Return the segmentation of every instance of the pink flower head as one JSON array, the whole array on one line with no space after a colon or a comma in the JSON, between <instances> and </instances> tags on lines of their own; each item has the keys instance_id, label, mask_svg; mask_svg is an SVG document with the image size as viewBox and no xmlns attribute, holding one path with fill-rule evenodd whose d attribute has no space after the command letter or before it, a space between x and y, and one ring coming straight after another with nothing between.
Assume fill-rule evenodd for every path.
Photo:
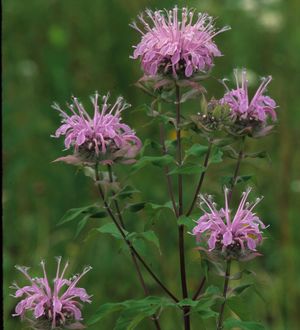
<instances>
[{"instance_id":1,"label":"pink flower head","mask_svg":"<svg viewBox=\"0 0 300 330\"><path fill-rule=\"evenodd\" d=\"M179 15L177 5L172 10L168 11L157 10L157 11L146 10L146 19L142 14L138 17L144 27L144 30L139 28L135 22L130 25L142 34L142 39L135 48L132 59L140 58L142 68L146 75L155 75L159 72L166 74L171 72L175 78L177 74L182 72L186 77L190 77L197 72L207 72L213 65L214 57L221 56L221 52L216 45L213 40L216 35L229 29L229 27L225 27L217 31L214 26L214 19L207 14L199 13L194 23L194 10L189 10L186 8L182 8L181 13L181 20Z\"/></svg>"},{"instance_id":2,"label":"pink flower head","mask_svg":"<svg viewBox=\"0 0 300 330\"><path fill-rule=\"evenodd\" d=\"M271 81L273 77L269 76L263 79L262 82L256 92L252 99L250 101L248 94L248 87L247 74L244 68L241 75L241 84L239 84L238 74L238 70L235 70L234 73L236 81L236 89L231 90L230 91L225 83L224 84L227 91L222 99L219 101L221 105L228 105L232 113L232 114L240 120L252 120L256 121L260 123L266 123L268 117L275 121L277 117L275 111L276 103L273 99L268 96L263 95L265 92L268 85Z\"/></svg>"},{"instance_id":3,"label":"pink flower head","mask_svg":"<svg viewBox=\"0 0 300 330\"><path fill-rule=\"evenodd\" d=\"M103 96L101 107L98 103L99 95L97 91L91 99L94 109L94 114L92 118L75 96L73 99L73 103L67 107L70 109L70 115L64 111L56 104L52 107L60 112L62 119L62 124L56 131L54 137L58 138L62 135L66 137L64 143L67 150L74 146L75 156L63 157L57 160L63 160L75 163L79 159L92 163L99 162L109 164L115 161L120 161L124 163L129 163L134 161L133 159L141 148L141 142L132 129L121 121L121 115L122 111L131 106L125 102L122 97L118 97L114 105L108 104L109 94Z\"/></svg>"},{"instance_id":4,"label":"pink flower head","mask_svg":"<svg viewBox=\"0 0 300 330\"><path fill-rule=\"evenodd\" d=\"M11 287L16 290L14 297L17 298L24 297L16 306L14 316L19 316L24 317L26 312L29 311L33 312L34 319L46 321L47 325L52 329L62 326L69 326L72 324L72 329L81 329L79 321L82 320L81 312L82 304L78 301L91 303L90 297L84 288L76 287L79 281L87 272L91 270L91 267L85 267L82 273L70 279L64 279L65 272L68 266L68 261L65 265L60 274L61 257L57 258L58 263L57 267L56 276L53 282L53 287L52 289L49 283L45 268L45 264L42 260L43 277L39 278L31 278L28 272L29 268L25 267L16 266L17 269L23 273L30 283L29 285L20 288L16 283Z\"/></svg>"},{"instance_id":5,"label":"pink flower head","mask_svg":"<svg viewBox=\"0 0 300 330\"><path fill-rule=\"evenodd\" d=\"M201 208L204 204L209 210L208 212L203 209L204 213L199 219L193 230L193 235L196 235L198 241L205 241L208 245L209 251L218 251L227 257L245 259L252 255L253 256L257 255L256 250L257 245L261 243L262 239L262 234L261 229L265 229L265 226L259 218L253 211L254 207L262 200L258 197L254 203L247 202L247 198L252 188L248 188L243 194L240 203L233 218L228 206L228 194L229 190L226 187L224 191L225 197L225 210L224 208L217 210L216 205L213 201L211 196L206 197L200 195L201 201Z\"/></svg>"}]
</instances>

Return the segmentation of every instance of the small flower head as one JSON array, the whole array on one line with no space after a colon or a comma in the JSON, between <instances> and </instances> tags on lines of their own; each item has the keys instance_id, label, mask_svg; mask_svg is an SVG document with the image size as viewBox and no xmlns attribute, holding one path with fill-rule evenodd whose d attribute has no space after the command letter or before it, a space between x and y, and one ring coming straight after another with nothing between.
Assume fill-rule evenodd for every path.
<instances>
[{"instance_id":1,"label":"small flower head","mask_svg":"<svg viewBox=\"0 0 300 330\"><path fill-rule=\"evenodd\" d=\"M135 48L133 55L133 59L140 59L142 68L146 75L155 75L159 73L165 74L171 74L175 77L181 76L190 77L195 73L200 72L207 72L213 65L214 57L221 56L221 53L213 40L216 35L229 29L229 27L225 27L217 31L214 26L214 19L207 14L199 13L197 16L194 11L183 7L181 11L175 6L173 10L167 11L160 10L156 11L146 10L144 18L143 14L138 17L144 28L139 28L135 22L131 26L142 34L142 39Z\"/></svg>"},{"instance_id":2,"label":"small flower head","mask_svg":"<svg viewBox=\"0 0 300 330\"><path fill-rule=\"evenodd\" d=\"M29 275L28 267L15 266L21 272L22 272L29 282L29 285L20 288L15 282L11 288L17 291L13 297L18 298L24 297L16 306L14 316L25 317L26 312L32 312L33 319L30 324L35 324L35 328L39 328L42 324L43 329L58 329L63 328L82 329L83 327L80 322L82 319L81 310L82 306L81 302L91 303L91 296L88 295L85 289L77 286L79 281L92 267L85 267L83 272L70 279L64 279L66 270L68 266L68 261L61 271L61 257L57 258L57 268L56 275L53 281L53 287L49 283L45 267L45 264L42 260L41 264L43 272L43 277L33 278Z\"/></svg>"},{"instance_id":3,"label":"small flower head","mask_svg":"<svg viewBox=\"0 0 300 330\"><path fill-rule=\"evenodd\" d=\"M248 90L247 72L244 68L241 73L241 83L239 83L239 74L238 69L234 71L236 82L236 89L230 90L224 81L222 81L227 91L223 97L219 100L219 104L228 108L229 108L234 122L231 128L237 133L240 132L250 135L262 136L269 132L272 126L267 126L269 117L273 122L276 121L277 117L275 110L277 106L275 101L270 97L264 94L268 85L273 78L270 76L263 78L261 84L252 98L249 97Z\"/></svg>"},{"instance_id":4,"label":"small flower head","mask_svg":"<svg viewBox=\"0 0 300 330\"><path fill-rule=\"evenodd\" d=\"M233 217L228 206L228 196L229 190L225 187L225 208L217 209L216 205L213 201L211 196L205 197L200 194L201 204L201 208L205 205L209 211L206 211L203 207L204 214L199 219L193 230L193 236L194 234L199 242L204 241L208 246L208 252L221 255L227 259L232 258L242 260L246 260L258 255L256 248L262 241L262 229L267 228L253 211L254 207L260 202L261 198L257 198L254 203L246 202L251 189L247 189L243 194L237 210Z\"/></svg>"},{"instance_id":5,"label":"small flower head","mask_svg":"<svg viewBox=\"0 0 300 330\"><path fill-rule=\"evenodd\" d=\"M54 137L58 138L62 135L66 137L64 143L66 149L74 148L74 155L57 159L72 163L78 163L83 162L92 164L98 162L105 164L110 164L117 161L125 163L134 162L134 158L141 147L141 142L132 129L121 121L121 112L130 106L124 101L122 97L117 98L116 103L112 105L108 104L109 94L103 96L101 105L99 105L99 95L97 91L91 99L94 109L94 113L92 118L75 96L73 102L69 106L70 114L62 110L59 105L54 104L53 108L59 111L62 118L61 125L56 131Z\"/></svg>"}]
</instances>

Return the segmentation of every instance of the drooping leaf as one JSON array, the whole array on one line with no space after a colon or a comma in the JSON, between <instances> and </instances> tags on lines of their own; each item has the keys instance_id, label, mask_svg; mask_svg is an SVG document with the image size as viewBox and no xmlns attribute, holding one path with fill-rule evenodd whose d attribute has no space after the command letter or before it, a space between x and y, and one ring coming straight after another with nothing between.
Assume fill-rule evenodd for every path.
<instances>
[{"instance_id":1,"label":"drooping leaf","mask_svg":"<svg viewBox=\"0 0 300 330\"><path fill-rule=\"evenodd\" d=\"M79 237L78 236L85 226L90 216L91 215L87 215L81 219L78 223L77 228L75 235L75 238Z\"/></svg>"},{"instance_id":2,"label":"drooping leaf","mask_svg":"<svg viewBox=\"0 0 300 330\"><path fill-rule=\"evenodd\" d=\"M84 206L86 207L75 208L69 209L60 220L58 223L58 225L62 225L63 224L74 220L81 215L85 213L89 213L92 209L94 210L96 206L94 205Z\"/></svg>"},{"instance_id":3,"label":"drooping leaf","mask_svg":"<svg viewBox=\"0 0 300 330\"><path fill-rule=\"evenodd\" d=\"M147 203L145 202L138 202L136 203L132 203L127 205L126 208L131 212L135 213L140 211L145 208L145 207Z\"/></svg>"},{"instance_id":4,"label":"drooping leaf","mask_svg":"<svg viewBox=\"0 0 300 330\"><path fill-rule=\"evenodd\" d=\"M114 223L107 223L102 226L98 228L97 229L98 232L106 234L109 234L118 239L122 239L122 236L120 232ZM128 233L128 232L124 230L123 230L126 236Z\"/></svg>"},{"instance_id":5,"label":"drooping leaf","mask_svg":"<svg viewBox=\"0 0 300 330\"><path fill-rule=\"evenodd\" d=\"M138 233L138 236L149 242L153 243L158 249L160 252L160 245L159 240L154 231L150 230L151 231L141 232L143 233Z\"/></svg>"},{"instance_id":6,"label":"drooping leaf","mask_svg":"<svg viewBox=\"0 0 300 330\"><path fill-rule=\"evenodd\" d=\"M78 208L74 208L67 211L58 224L59 225L61 225L76 220L77 228L75 235L75 239L78 236L85 226L90 218L103 218L107 217L107 213L104 211L102 211L102 208L96 205L89 205L89 206Z\"/></svg>"},{"instance_id":7,"label":"drooping leaf","mask_svg":"<svg viewBox=\"0 0 300 330\"><path fill-rule=\"evenodd\" d=\"M231 291L231 295L239 295L245 291L247 289L252 286L254 285L252 284L245 284L243 285L237 286L232 289Z\"/></svg>"}]
</instances>

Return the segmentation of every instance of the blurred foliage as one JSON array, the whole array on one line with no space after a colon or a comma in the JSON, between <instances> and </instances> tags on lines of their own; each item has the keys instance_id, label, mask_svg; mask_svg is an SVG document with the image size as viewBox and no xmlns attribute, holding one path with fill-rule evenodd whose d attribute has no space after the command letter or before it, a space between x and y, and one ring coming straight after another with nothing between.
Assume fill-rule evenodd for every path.
<instances>
[{"instance_id":1,"label":"blurred foliage","mask_svg":"<svg viewBox=\"0 0 300 330\"><path fill-rule=\"evenodd\" d=\"M96 191L90 181L73 167L50 162L62 154L63 141L50 138L59 123L58 114L49 107L54 100L62 104L74 94L88 104L88 97L96 90L102 93L110 90L114 98L121 93L134 106L124 116L142 138L151 137L159 139L156 126L146 125L149 118L134 110L151 100L133 85L141 75L139 64L128 57L139 37L128 25L143 8L171 8L176 2L169 0L63 0L5 0L3 4L3 120L4 188L3 193L4 215L4 308L5 330L20 328L19 320L10 317L16 302L10 295L9 285L14 279L22 283L21 275L14 269L14 264L31 265L33 274L38 272L40 259L45 258L50 272L55 270L54 256L61 255L71 261L71 272L76 273L87 263L94 268L81 282L93 296L93 304L85 307L84 315L89 316L103 303L144 297L128 256L110 236L98 234L86 238L87 229L76 238L73 223L58 227L58 221L68 209L88 205L97 201ZM201 0L195 1L177 1L178 5L188 5L218 17L217 26L231 25L232 30L217 37L217 42L225 56L216 60L213 77L231 77L233 67L247 67L256 81L263 75L272 74L274 79L269 88L270 95L278 102L279 125L275 134L258 141L248 141L248 151L268 150L272 161L248 159L242 166L243 175L253 174L256 193L266 196L258 211L265 223L270 224L269 235L262 248L264 256L250 263L248 267L255 271L256 295L249 289L235 303L243 307L239 313L250 321L262 321L271 329L298 329L300 322L299 310L300 298L299 212L300 176L299 92L300 80L299 57L300 49L299 0ZM148 253L152 266L179 296L180 292L177 247L177 233L173 221L167 211L149 223L142 212L127 217L128 227L137 231L144 227L159 232L162 256L154 249ZM167 201L164 178L157 168L147 166L128 180L143 192L143 199L162 204ZM220 168L216 163L205 180L204 191L221 194L220 176L232 175L234 160L226 160ZM200 277L200 262L194 248L194 237L187 236L187 261L190 291L196 289ZM162 316L163 329L177 329L181 316L167 310ZM210 95L218 97L224 92L217 80L211 79L204 84ZM188 177L185 186L185 204L189 201L196 178ZM146 275L147 282L152 295L161 295L157 287ZM112 329L113 316L102 321L101 329ZM129 167L124 165L116 170L120 177L126 177ZM184 106L194 113L198 108L198 102L191 102ZM153 329L149 321L144 321L142 329ZM212 276L211 283L221 283L219 278ZM89 329L100 329L98 324Z\"/></svg>"}]
</instances>

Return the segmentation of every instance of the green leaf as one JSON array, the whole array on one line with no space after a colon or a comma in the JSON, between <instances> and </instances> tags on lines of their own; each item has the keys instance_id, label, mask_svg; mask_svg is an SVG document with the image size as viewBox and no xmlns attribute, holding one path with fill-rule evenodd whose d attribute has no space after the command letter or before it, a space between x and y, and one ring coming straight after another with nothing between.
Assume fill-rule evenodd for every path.
<instances>
[{"instance_id":1,"label":"green leaf","mask_svg":"<svg viewBox=\"0 0 300 330\"><path fill-rule=\"evenodd\" d=\"M212 149L211 155L209 160L209 164L212 163L218 163L222 162L223 158L223 151L219 148L215 146Z\"/></svg>"},{"instance_id":2,"label":"green leaf","mask_svg":"<svg viewBox=\"0 0 300 330\"><path fill-rule=\"evenodd\" d=\"M164 155L162 156L144 156L139 159L136 163L132 165L132 171L135 172L150 164L161 167L172 163L175 161L171 155Z\"/></svg>"},{"instance_id":3,"label":"green leaf","mask_svg":"<svg viewBox=\"0 0 300 330\"><path fill-rule=\"evenodd\" d=\"M145 202L140 202L136 203L128 204L126 207L129 211L134 213L138 212L143 209L144 209L147 203Z\"/></svg>"},{"instance_id":4,"label":"green leaf","mask_svg":"<svg viewBox=\"0 0 300 330\"><path fill-rule=\"evenodd\" d=\"M75 234L75 238L77 238L80 233L83 229L87 222L90 217L90 215L86 215L85 217L78 222L77 229Z\"/></svg>"},{"instance_id":5,"label":"green leaf","mask_svg":"<svg viewBox=\"0 0 300 330\"><path fill-rule=\"evenodd\" d=\"M189 231L193 231L192 230L195 226L195 221L194 223L193 218L185 216L185 215L178 217L178 222L177 220L178 225L184 225Z\"/></svg>"},{"instance_id":6,"label":"green leaf","mask_svg":"<svg viewBox=\"0 0 300 330\"><path fill-rule=\"evenodd\" d=\"M205 154L207 153L208 147L203 145L197 144L195 144L185 152L186 156L192 156L201 157Z\"/></svg>"},{"instance_id":7,"label":"green leaf","mask_svg":"<svg viewBox=\"0 0 300 330\"><path fill-rule=\"evenodd\" d=\"M147 203L147 207L148 205L151 209L155 210L159 210L164 208L169 209L173 211L173 208L172 203L173 202L169 201L163 204Z\"/></svg>"},{"instance_id":8,"label":"green leaf","mask_svg":"<svg viewBox=\"0 0 300 330\"><path fill-rule=\"evenodd\" d=\"M68 222L75 220L78 216L82 214L87 213L92 209L95 209L95 205L84 206L86 207L75 208L69 209L65 214L60 220L57 225L61 225Z\"/></svg>"},{"instance_id":9,"label":"green leaf","mask_svg":"<svg viewBox=\"0 0 300 330\"><path fill-rule=\"evenodd\" d=\"M269 154L265 151L261 151L253 153L248 153L244 155L244 158L266 158L270 159L270 158Z\"/></svg>"},{"instance_id":10,"label":"green leaf","mask_svg":"<svg viewBox=\"0 0 300 330\"><path fill-rule=\"evenodd\" d=\"M179 174L184 174L189 175L196 174L200 174L207 169L205 167L201 165L185 164L183 166L177 167L169 172L168 174L170 175Z\"/></svg>"},{"instance_id":11,"label":"green leaf","mask_svg":"<svg viewBox=\"0 0 300 330\"><path fill-rule=\"evenodd\" d=\"M158 249L160 252L161 253L159 240L154 231L149 230L151 231L141 232L143 233L138 233L138 236L149 242L153 243Z\"/></svg>"},{"instance_id":12,"label":"green leaf","mask_svg":"<svg viewBox=\"0 0 300 330\"><path fill-rule=\"evenodd\" d=\"M224 329L228 329L239 328L245 330L264 330L265 328L261 323L249 321L243 321L232 318L228 318L224 323Z\"/></svg>"},{"instance_id":13,"label":"green leaf","mask_svg":"<svg viewBox=\"0 0 300 330\"><path fill-rule=\"evenodd\" d=\"M245 291L247 289L252 286L254 285L252 284L243 284L245 285L241 285L236 287L231 290L231 294L234 295L239 295Z\"/></svg>"},{"instance_id":14,"label":"green leaf","mask_svg":"<svg viewBox=\"0 0 300 330\"><path fill-rule=\"evenodd\" d=\"M115 312L119 311L123 309L123 303L106 303L101 306L93 317L88 321L88 325L92 325L103 319L105 317Z\"/></svg>"},{"instance_id":15,"label":"green leaf","mask_svg":"<svg viewBox=\"0 0 300 330\"><path fill-rule=\"evenodd\" d=\"M234 274L230 276L230 280L238 280L242 278L244 274L249 275L254 275L256 274L252 271L247 269L243 269L243 270Z\"/></svg>"},{"instance_id":16,"label":"green leaf","mask_svg":"<svg viewBox=\"0 0 300 330\"><path fill-rule=\"evenodd\" d=\"M211 296L213 297L205 298L201 298L200 300L184 299L177 303L178 306L183 307L185 306L189 306L191 310L191 313L196 312L204 319L215 317L219 314L211 309L215 304L217 300L216 297Z\"/></svg>"},{"instance_id":17,"label":"green leaf","mask_svg":"<svg viewBox=\"0 0 300 330\"><path fill-rule=\"evenodd\" d=\"M229 145L234 142L234 139L230 137L229 138L215 139L213 142L213 144L219 147L224 147Z\"/></svg>"},{"instance_id":18,"label":"green leaf","mask_svg":"<svg viewBox=\"0 0 300 330\"><path fill-rule=\"evenodd\" d=\"M133 187L129 185L127 185L124 187L117 193L111 198L116 199L121 199L123 200L127 198L131 198L133 194L137 193L141 192L140 191Z\"/></svg>"},{"instance_id":19,"label":"green leaf","mask_svg":"<svg viewBox=\"0 0 300 330\"><path fill-rule=\"evenodd\" d=\"M161 310L166 307L171 306L176 306L176 304L166 298L162 297L156 297L150 296L143 299L137 300L128 300L123 302L115 303L109 303L102 305L93 317L88 321L88 325L92 325L100 321L105 317L112 313L116 312L121 311L120 316L117 321L114 330L130 330L135 329L138 324L144 319L151 316L155 313Z\"/></svg>"},{"instance_id":20,"label":"green leaf","mask_svg":"<svg viewBox=\"0 0 300 330\"><path fill-rule=\"evenodd\" d=\"M118 229L114 223L107 223L102 226L98 228L97 229L98 232L106 234L109 234L118 239L122 239L123 238L121 234ZM124 230L123 230L126 236L128 233L128 232Z\"/></svg>"},{"instance_id":21,"label":"green leaf","mask_svg":"<svg viewBox=\"0 0 300 330\"><path fill-rule=\"evenodd\" d=\"M223 185L228 186L232 186L233 184L233 176L223 176L221 179L222 186ZM246 182L252 179L253 177L253 175L249 174L251 175L246 175L238 176L237 179L236 184Z\"/></svg>"},{"instance_id":22,"label":"green leaf","mask_svg":"<svg viewBox=\"0 0 300 330\"><path fill-rule=\"evenodd\" d=\"M89 206L78 208L74 208L67 211L58 224L59 225L61 225L71 221L76 220L77 222L77 229L75 235L76 239L85 226L89 218L103 218L107 217L107 213L105 211L101 211L100 207L96 205L91 205Z\"/></svg>"}]
</instances>

